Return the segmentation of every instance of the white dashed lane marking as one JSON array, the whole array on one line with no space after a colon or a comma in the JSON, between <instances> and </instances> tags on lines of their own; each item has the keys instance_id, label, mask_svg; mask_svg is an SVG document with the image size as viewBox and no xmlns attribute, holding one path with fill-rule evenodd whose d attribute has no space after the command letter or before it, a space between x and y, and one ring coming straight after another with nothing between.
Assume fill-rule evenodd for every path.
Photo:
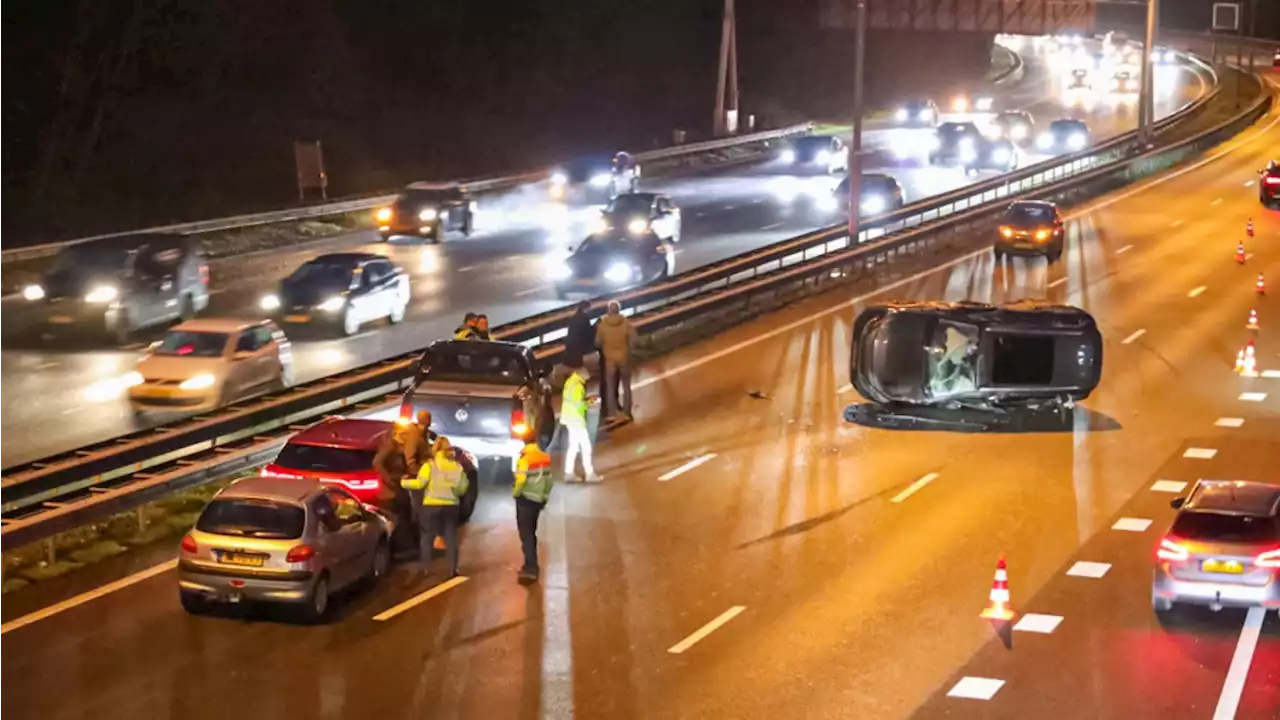
<instances>
[{"instance_id":1,"label":"white dashed lane marking","mask_svg":"<svg viewBox=\"0 0 1280 720\"><path fill-rule=\"evenodd\" d=\"M1047 285L1048 288L1052 288L1060 285L1068 281L1069 277L1062 277L1052 282Z\"/></svg>"},{"instance_id":2,"label":"white dashed lane marking","mask_svg":"<svg viewBox=\"0 0 1280 720\"><path fill-rule=\"evenodd\" d=\"M1122 247L1115 251L1115 255L1119 255L1129 251L1135 247L1131 244Z\"/></svg>"},{"instance_id":3,"label":"white dashed lane marking","mask_svg":"<svg viewBox=\"0 0 1280 720\"><path fill-rule=\"evenodd\" d=\"M1139 329L1128 336L1122 340L1122 344L1130 344L1135 341L1146 333L1145 329Z\"/></svg>"},{"instance_id":4,"label":"white dashed lane marking","mask_svg":"<svg viewBox=\"0 0 1280 720\"><path fill-rule=\"evenodd\" d=\"M1198 296L1207 290L1207 286L1199 286L1188 292L1188 297L1193 298Z\"/></svg>"},{"instance_id":5,"label":"white dashed lane marking","mask_svg":"<svg viewBox=\"0 0 1280 720\"><path fill-rule=\"evenodd\" d=\"M722 626L730 621L746 609L745 606L734 606L729 609L680 642L668 649L669 654L681 654Z\"/></svg>"},{"instance_id":6,"label":"white dashed lane marking","mask_svg":"<svg viewBox=\"0 0 1280 720\"><path fill-rule=\"evenodd\" d=\"M1052 615L1029 613L1022 616L1012 629L1015 631L1030 632L1045 634L1052 634L1062 621L1064 617Z\"/></svg>"},{"instance_id":7,"label":"white dashed lane marking","mask_svg":"<svg viewBox=\"0 0 1280 720\"><path fill-rule=\"evenodd\" d=\"M1183 456L1184 458L1193 459L1211 459L1216 456L1217 449L1192 447L1184 451Z\"/></svg>"},{"instance_id":8,"label":"white dashed lane marking","mask_svg":"<svg viewBox=\"0 0 1280 720\"><path fill-rule=\"evenodd\" d=\"M1162 480L1158 480L1149 488L1153 491L1177 494L1183 492L1186 487L1187 483L1182 481Z\"/></svg>"},{"instance_id":9,"label":"white dashed lane marking","mask_svg":"<svg viewBox=\"0 0 1280 720\"><path fill-rule=\"evenodd\" d=\"M1087 561L1078 561L1067 571L1067 575L1071 576L1097 579L1106 576L1112 564Z\"/></svg>"},{"instance_id":10,"label":"white dashed lane marking","mask_svg":"<svg viewBox=\"0 0 1280 720\"><path fill-rule=\"evenodd\" d=\"M1221 417L1215 423L1215 427L1240 428L1245 422L1244 418L1228 417Z\"/></svg>"},{"instance_id":11,"label":"white dashed lane marking","mask_svg":"<svg viewBox=\"0 0 1280 720\"><path fill-rule=\"evenodd\" d=\"M1280 379L1280 370L1265 370L1261 372L1261 377L1271 379Z\"/></svg>"},{"instance_id":12,"label":"white dashed lane marking","mask_svg":"<svg viewBox=\"0 0 1280 720\"><path fill-rule=\"evenodd\" d=\"M938 473L928 473L917 480L910 485L891 499L891 503L899 503L903 501L938 477Z\"/></svg>"},{"instance_id":13,"label":"white dashed lane marking","mask_svg":"<svg viewBox=\"0 0 1280 720\"><path fill-rule=\"evenodd\" d=\"M1170 227L1178 227L1186 222L1182 219L1178 219L1172 222Z\"/></svg>"},{"instance_id":14,"label":"white dashed lane marking","mask_svg":"<svg viewBox=\"0 0 1280 720\"><path fill-rule=\"evenodd\" d=\"M948 691L947 696L959 698L982 700L990 700L1001 688L1006 682L998 679L970 676L965 676Z\"/></svg>"},{"instance_id":15,"label":"white dashed lane marking","mask_svg":"<svg viewBox=\"0 0 1280 720\"><path fill-rule=\"evenodd\" d=\"M374 621L383 622L391 619L411 609L464 583L469 579L465 576L458 576L433 587L373 617Z\"/></svg>"},{"instance_id":16,"label":"white dashed lane marking","mask_svg":"<svg viewBox=\"0 0 1280 720\"><path fill-rule=\"evenodd\" d=\"M1112 526L1112 530L1131 532L1144 532L1149 528L1152 523L1150 519L1123 517L1117 520Z\"/></svg>"},{"instance_id":17,"label":"white dashed lane marking","mask_svg":"<svg viewBox=\"0 0 1280 720\"><path fill-rule=\"evenodd\" d=\"M784 223L783 221L779 221L762 227L761 230L764 231L772 230L781 227Z\"/></svg>"},{"instance_id":18,"label":"white dashed lane marking","mask_svg":"<svg viewBox=\"0 0 1280 720\"><path fill-rule=\"evenodd\" d=\"M662 475L657 479L661 482L666 482L707 462L718 456L714 453L708 453L695 458L684 464Z\"/></svg>"},{"instance_id":19,"label":"white dashed lane marking","mask_svg":"<svg viewBox=\"0 0 1280 720\"><path fill-rule=\"evenodd\" d=\"M1223 202L1222 198L1218 198L1211 202L1211 206L1216 206L1222 203Z\"/></svg>"},{"instance_id":20,"label":"white dashed lane marking","mask_svg":"<svg viewBox=\"0 0 1280 720\"><path fill-rule=\"evenodd\" d=\"M853 386L850 384L846 384L837 389L837 394L842 394L853 390Z\"/></svg>"},{"instance_id":21,"label":"white dashed lane marking","mask_svg":"<svg viewBox=\"0 0 1280 720\"><path fill-rule=\"evenodd\" d=\"M1261 402L1266 399L1267 395L1266 393L1256 392L1246 392L1239 395L1239 400L1249 402Z\"/></svg>"}]
</instances>

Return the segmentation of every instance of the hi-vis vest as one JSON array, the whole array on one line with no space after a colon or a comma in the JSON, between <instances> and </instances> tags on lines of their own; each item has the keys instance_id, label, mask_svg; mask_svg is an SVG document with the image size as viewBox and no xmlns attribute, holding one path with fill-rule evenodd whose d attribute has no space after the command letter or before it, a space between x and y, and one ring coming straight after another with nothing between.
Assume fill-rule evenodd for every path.
<instances>
[{"instance_id":1,"label":"hi-vis vest","mask_svg":"<svg viewBox=\"0 0 1280 720\"><path fill-rule=\"evenodd\" d=\"M586 401L585 382L581 376L575 372L570 374L564 385L562 397L561 415L560 420L564 426L586 427L587 406Z\"/></svg>"},{"instance_id":2,"label":"hi-vis vest","mask_svg":"<svg viewBox=\"0 0 1280 720\"><path fill-rule=\"evenodd\" d=\"M468 487L468 480L460 464L443 454L437 454L430 462L423 464L416 478L403 480L402 487L414 490L424 490L423 506L454 506L459 504L459 499L466 494Z\"/></svg>"},{"instance_id":3,"label":"hi-vis vest","mask_svg":"<svg viewBox=\"0 0 1280 720\"><path fill-rule=\"evenodd\" d=\"M474 328L469 325L463 325L456 329L454 337L456 339L465 340L476 339L476 334Z\"/></svg>"},{"instance_id":4,"label":"hi-vis vest","mask_svg":"<svg viewBox=\"0 0 1280 720\"><path fill-rule=\"evenodd\" d=\"M513 492L513 496L518 498L522 497L535 502L546 503L554 484L551 468L551 458L534 443L528 443L522 450L517 462Z\"/></svg>"}]
</instances>

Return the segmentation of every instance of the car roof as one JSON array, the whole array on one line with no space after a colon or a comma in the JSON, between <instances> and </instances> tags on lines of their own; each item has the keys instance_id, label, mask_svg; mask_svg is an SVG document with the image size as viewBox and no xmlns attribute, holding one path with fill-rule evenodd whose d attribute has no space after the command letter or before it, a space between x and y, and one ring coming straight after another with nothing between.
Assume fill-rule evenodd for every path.
<instances>
[{"instance_id":1,"label":"car roof","mask_svg":"<svg viewBox=\"0 0 1280 720\"><path fill-rule=\"evenodd\" d=\"M1248 481L1226 480L1201 480L1183 506L1183 510L1225 514L1248 515L1261 517L1276 516L1280 508L1280 486Z\"/></svg>"},{"instance_id":2,"label":"car roof","mask_svg":"<svg viewBox=\"0 0 1280 720\"><path fill-rule=\"evenodd\" d=\"M308 260L306 264L321 262L345 262L353 264L357 264L376 259L389 259L384 256L373 253L345 252L343 253L332 253L317 256Z\"/></svg>"},{"instance_id":3,"label":"car roof","mask_svg":"<svg viewBox=\"0 0 1280 720\"><path fill-rule=\"evenodd\" d=\"M419 182L414 182L406 186L405 190L432 191L461 190L465 188L453 182L433 182L421 181Z\"/></svg>"},{"instance_id":4,"label":"car roof","mask_svg":"<svg viewBox=\"0 0 1280 720\"><path fill-rule=\"evenodd\" d=\"M1056 204L1048 201L1034 200L1021 200L1012 202L1008 209L1011 210L1026 207L1040 208L1053 210L1057 208Z\"/></svg>"},{"instance_id":5,"label":"car roof","mask_svg":"<svg viewBox=\"0 0 1280 720\"><path fill-rule=\"evenodd\" d=\"M1085 121L1075 118L1059 118L1054 120L1049 124L1054 125L1075 125L1082 126L1086 125Z\"/></svg>"},{"instance_id":6,"label":"car roof","mask_svg":"<svg viewBox=\"0 0 1280 720\"><path fill-rule=\"evenodd\" d=\"M938 130L947 129L960 129L967 130L972 129L976 130L977 128L975 123L968 121L951 121L943 123L938 126Z\"/></svg>"},{"instance_id":7,"label":"car roof","mask_svg":"<svg viewBox=\"0 0 1280 720\"><path fill-rule=\"evenodd\" d=\"M359 418L328 418L312 425L295 434L288 442L293 444L360 449L376 449L384 433L393 427L394 423L388 421Z\"/></svg>"},{"instance_id":8,"label":"car roof","mask_svg":"<svg viewBox=\"0 0 1280 720\"><path fill-rule=\"evenodd\" d=\"M488 340L484 341L453 339L436 340L428 346L427 350L448 348L449 349L457 349L472 350L488 348L493 348L503 352L519 352L523 354L525 346L520 343L497 340Z\"/></svg>"},{"instance_id":9,"label":"car roof","mask_svg":"<svg viewBox=\"0 0 1280 720\"><path fill-rule=\"evenodd\" d=\"M174 331L233 333L262 324L263 320L253 320L230 318L198 318L179 323L170 329Z\"/></svg>"},{"instance_id":10,"label":"car roof","mask_svg":"<svg viewBox=\"0 0 1280 720\"><path fill-rule=\"evenodd\" d=\"M799 137L796 142L815 141L829 141L837 137L831 134L812 134Z\"/></svg>"},{"instance_id":11,"label":"car roof","mask_svg":"<svg viewBox=\"0 0 1280 720\"><path fill-rule=\"evenodd\" d=\"M633 197L647 200L651 203L658 198L661 194L649 192L637 192L633 193L622 193L617 195L614 199L617 200L628 197Z\"/></svg>"},{"instance_id":12,"label":"car roof","mask_svg":"<svg viewBox=\"0 0 1280 720\"><path fill-rule=\"evenodd\" d=\"M235 482L217 494L214 499L226 499L247 498L271 500L294 503L300 503L313 493L324 486L319 480L311 478L301 478L265 477L251 476Z\"/></svg>"}]
</instances>

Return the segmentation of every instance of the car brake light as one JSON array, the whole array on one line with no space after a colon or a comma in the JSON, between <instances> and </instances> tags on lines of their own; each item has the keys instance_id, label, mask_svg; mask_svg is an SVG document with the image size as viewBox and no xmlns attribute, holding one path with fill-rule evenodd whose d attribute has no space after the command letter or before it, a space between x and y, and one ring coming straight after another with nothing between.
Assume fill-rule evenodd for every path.
<instances>
[{"instance_id":1,"label":"car brake light","mask_svg":"<svg viewBox=\"0 0 1280 720\"><path fill-rule=\"evenodd\" d=\"M413 419L413 408L411 403L406 400L402 402L399 413L399 416L396 421L398 424L405 425L410 424Z\"/></svg>"},{"instance_id":2,"label":"car brake light","mask_svg":"<svg viewBox=\"0 0 1280 720\"><path fill-rule=\"evenodd\" d=\"M1280 176L1270 176L1265 179L1265 183L1269 185L1275 185L1280 184Z\"/></svg>"},{"instance_id":3,"label":"car brake light","mask_svg":"<svg viewBox=\"0 0 1280 720\"><path fill-rule=\"evenodd\" d=\"M999 230L1002 236L1006 238L1011 238L1013 234L1012 228L1007 226L1002 226Z\"/></svg>"},{"instance_id":4,"label":"car brake light","mask_svg":"<svg viewBox=\"0 0 1280 720\"><path fill-rule=\"evenodd\" d=\"M1190 554L1188 549L1169 538L1163 538L1156 553L1158 558L1166 561L1179 562L1187 560Z\"/></svg>"},{"instance_id":5,"label":"car brake light","mask_svg":"<svg viewBox=\"0 0 1280 720\"><path fill-rule=\"evenodd\" d=\"M260 477L265 477L285 479L297 479L307 477L305 476L281 471L272 466L266 466L261 469L260 473Z\"/></svg>"},{"instance_id":6,"label":"car brake light","mask_svg":"<svg viewBox=\"0 0 1280 720\"><path fill-rule=\"evenodd\" d=\"M362 491L377 490L380 485L380 479L376 476L366 476L368 477L348 478L322 479L325 482L335 482L344 486L354 491Z\"/></svg>"},{"instance_id":7,"label":"car brake light","mask_svg":"<svg viewBox=\"0 0 1280 720\"><path fill-rule=\"evenodd\" d=\"M1048 239L1050 235L1050 231L1047 229L1041 229L1036 231L1035 238L1038 240L1044 240Z\"/></svg>"},{"instance_id":8,"label":"car brake light","mask_svg":"<svg viewBox=\"0 0 1280 720\"><path fill-rule=\"evenodd\" d=\"M200 278L203 285L208 285L210 279L209 268L207 264L201 264L199 272L200 272Z\"/></svg>"},{"instance_id":9,"label":"car brake light","mask_svg":"<svg viewBox=\"0 0 1280 720\"><path fill-rule=\"evenodd\" d=\"M1255 566L1262 568L1280 568L1280 547L1278 549L1262 553L1255 560Z\"/></svg>"},{"instance_id":10,"label":"car brake light","mask_svg":"<svg viewBox=\"0 0 1280 720\"><path fill-rule=\"evenodd\" d=\"M293 547L288 552L285 559L290 563L297 563L304 562L310 559L314 556L314 550L312 546L303 544Z\"/></svg>"},{"instance_id":11,"label":"car brake light","mask_svg":"<svg viewBox=\"0 0 1280 720\"><path fill-rule=\"evenodd\" d=\"M511 416L511 433L513 437L522 438L527 435L529 428L523 410L519 409L513 409Z\"/></svg>"},{"instance_id":12,"label":"car brake light","mask_svg":"<svg viewBox=\"0 0 1280 720\"><path fill-rule=\"evenodd\" d=\"M183 553L190 554L195 554L198 550L198 545L192 535L188 534L182 538L180 546Z\"/></svg>"}]
</instances>

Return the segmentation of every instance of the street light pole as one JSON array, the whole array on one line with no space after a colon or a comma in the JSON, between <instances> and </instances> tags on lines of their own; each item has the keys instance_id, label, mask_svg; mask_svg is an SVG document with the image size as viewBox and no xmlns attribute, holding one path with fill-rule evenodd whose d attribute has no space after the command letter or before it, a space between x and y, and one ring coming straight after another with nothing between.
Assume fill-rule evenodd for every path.
<instances>
[{"instance_id":1,"label":"street light pole","mask_svg":"<svg viewBox=\"0 0 1280 720\"><path fill-rule=\"evenodd\" d=\"M1155 44L1156 29L1158 20L1158 0L1148 0L1142 76L1142 87L1139 106L1139 139L1142 146L1148 145L1151 140L1150 136L1151 126L1154 120L1154 100L1153 55Z\"/></svg>"},{"instance_id":2,"label":"street light pole","mask_svg":"<svg viewBox=\"0 0 1280 720\"><path fill-rule=\"evenodd\" d=\"M856 19L854 83L853 134L848 165L849 178L848 221L849 241L851 245L858 243L861 187L863 95L866 13L866 0L858 0Z\"/></svg>"}]
</instances>

